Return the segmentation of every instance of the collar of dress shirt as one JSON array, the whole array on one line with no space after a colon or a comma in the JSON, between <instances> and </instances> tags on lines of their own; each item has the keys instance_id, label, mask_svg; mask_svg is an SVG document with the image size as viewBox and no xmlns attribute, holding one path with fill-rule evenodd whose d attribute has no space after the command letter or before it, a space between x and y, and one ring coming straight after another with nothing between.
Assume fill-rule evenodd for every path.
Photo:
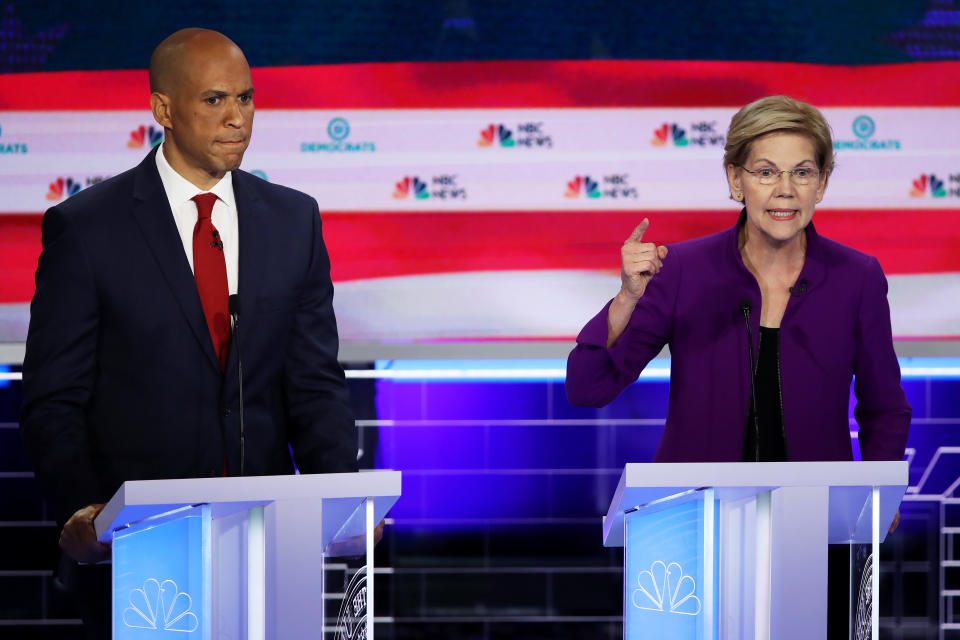
<instances>
[{"instance_id":1,"label":"collar of dress shirt","mask_svg":"<svg viewBox=\"0 0 960 640\"><path fill-rule=\"evenodd\" d=\"M156 164L166 194L171 204L174 208L189 201L197 194L208 192L214 193L231 209L235 209L235 202L232 184L232 172L228 171L211 189L205 191L197 187L173 169L165 158L163 151L163 142L156 152Z\"/></svg>"}]
</instances>

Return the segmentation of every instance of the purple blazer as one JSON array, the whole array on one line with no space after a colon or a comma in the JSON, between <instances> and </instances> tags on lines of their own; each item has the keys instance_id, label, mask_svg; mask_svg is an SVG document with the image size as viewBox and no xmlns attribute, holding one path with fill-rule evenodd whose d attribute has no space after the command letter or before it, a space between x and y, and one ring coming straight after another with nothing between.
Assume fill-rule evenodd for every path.
<instances>
[{"instance_id":1,"label":"purple blazer","mask_svg":"<svg viewBox=\"0 0 960 640\"><path fill-rule=\"evenodd\" d=\"M745 218L743 211L738 225L723 232L669 246L663 269L648 285L624 332L608 350L607 306L584 326L568 359L566 389L571 404L598 407L608 404L632 382L666 343L671 347L671 374L668 415L655 462L740 461L750 398L747 333L739 302L745 296L752 302L752 335L756 354L761 298L758 282L744 265L738 249L737 229ZM782 404L788 459L792 461L853 460L847 408L851 378L855 376L856 417L863 460L899 460L903 457L912 412L900 383L900 371L893 348L886 279L876 259L818 235L812 223L807 228L807 254L798 282L806 280L805 292L791 295L780 328Z\"/></svg>"}]
</instances>

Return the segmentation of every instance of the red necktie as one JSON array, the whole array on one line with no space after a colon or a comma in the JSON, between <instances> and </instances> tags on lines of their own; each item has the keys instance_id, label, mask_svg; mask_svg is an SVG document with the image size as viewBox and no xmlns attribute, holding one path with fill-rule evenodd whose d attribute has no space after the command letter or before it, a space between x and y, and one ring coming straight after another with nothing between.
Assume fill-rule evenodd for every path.
<instances>
[{"instance_id":1,"label":"red necktie","mask_svg":"<svg viewBox=\"0 0 960 640\"><path fill-rule=\"evenodd\" d=\"M198 208L198 218L193 235L193 251L194 273L206 321L221 370L225 370L230 336L230 326L228 308L229 293L223 248L223 244L211 219L212 209L218 197L212 193L201 193L192 198Z\"/></svg>"}]
</instances>

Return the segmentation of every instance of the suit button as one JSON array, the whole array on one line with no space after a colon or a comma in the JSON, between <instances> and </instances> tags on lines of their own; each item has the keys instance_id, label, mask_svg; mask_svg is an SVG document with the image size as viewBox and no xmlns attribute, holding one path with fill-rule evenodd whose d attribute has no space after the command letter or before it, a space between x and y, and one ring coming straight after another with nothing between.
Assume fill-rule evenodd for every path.
<instances>
[{"instance_id":1,"label":"suit button","mask_svg":"<svg viewBox=\"0 0 960 640\"><path fill-rule=\"evenodd\" d=\"M208 472L208 476L211 477L217 477L217 470L213 468L211 468Z\"/></svg>"},{"instance_id":2,"label":"suit button","mask_svg":"<svg viewBox=\"0 0 960 640\"><path fill-rule=\"evenodd\" d=\"M222 411L223 418L224 417L228 417L231 413L231 409L229 408L224 408Z\"/></svg>"}]
</instances>

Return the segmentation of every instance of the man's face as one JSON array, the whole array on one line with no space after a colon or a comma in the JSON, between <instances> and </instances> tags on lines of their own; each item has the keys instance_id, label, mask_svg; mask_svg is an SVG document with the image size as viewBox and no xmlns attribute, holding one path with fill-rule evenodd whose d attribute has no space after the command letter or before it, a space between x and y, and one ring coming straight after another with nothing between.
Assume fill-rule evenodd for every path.
<instances>
[{"instance_id":1,"label":"man's face","mask_svg":"<svg viewBox=\"0 0 960 640\"><path fill-rule=\"evenodd\" d=\"M171 92L166 97L166 122L159 122L168 129L165 145L166 156L172 167L200 188L209 188L228 171L238 168L249 142L254 114L253 89L249 67L241 51L230 44L215 42L208 45L198 44L192 47L184 57Z\"/></svg>"}]
</instances>

